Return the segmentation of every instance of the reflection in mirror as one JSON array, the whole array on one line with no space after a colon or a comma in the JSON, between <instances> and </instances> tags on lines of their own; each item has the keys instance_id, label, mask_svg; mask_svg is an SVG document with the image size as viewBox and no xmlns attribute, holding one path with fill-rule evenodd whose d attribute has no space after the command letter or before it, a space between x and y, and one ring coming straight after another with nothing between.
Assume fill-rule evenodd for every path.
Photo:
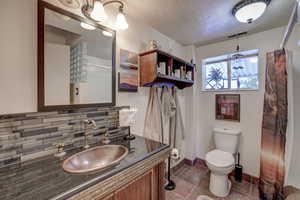
<instances>
[{"instance_id":1,"label":"reflection in mirror","mask_svg":"<svg viewBox=\"0 0 300 200\"><path fill-rule=\"evenodd\" d=\"M45 53L44 62L45 106L62 105L87 104L112 103L112 80L113 38L103 34L103 30L95 27L93 31L91 27L85 29L81 26L81 22L48 9L45 9L45 22L44 47Z\"/></svg>"}]
</instances>

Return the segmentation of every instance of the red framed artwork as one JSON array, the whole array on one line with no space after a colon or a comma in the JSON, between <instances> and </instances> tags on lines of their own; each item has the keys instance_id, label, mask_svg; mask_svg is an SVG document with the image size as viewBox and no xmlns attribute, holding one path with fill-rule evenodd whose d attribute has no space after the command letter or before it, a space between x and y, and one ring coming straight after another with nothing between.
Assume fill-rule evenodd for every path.
<instances>
[{"instance_id":1,"label":"red framed artwork","mask_svg":"<svg viewBox=\"0 0 300 200\"><path fill-rule=\"evenodd\" d=\"M216 119L219 120L226 120L240 122L240 94L216 94Z\"/></svg>"}]
</instances>

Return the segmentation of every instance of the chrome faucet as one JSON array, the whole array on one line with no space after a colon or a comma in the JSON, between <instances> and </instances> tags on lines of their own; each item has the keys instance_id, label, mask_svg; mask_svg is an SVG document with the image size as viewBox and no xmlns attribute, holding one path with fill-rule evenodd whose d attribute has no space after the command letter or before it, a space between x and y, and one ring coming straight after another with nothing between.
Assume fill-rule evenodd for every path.
<instances>
[{"instance_id":1,"label":"chrome faucet","mask_svg":"<svg viewBox=\"0 0 300 200\"><path fill-rule=\"evenodd\" d=\"M88 136L92 133L88 130L93 129L97 128L96 127L96 122L93 120L84 120L83 123L84 123L84 127L85 131L84 134L85 138L84 147L86 149L90 147L88 143Z\"/></svg>"}]
</instances>

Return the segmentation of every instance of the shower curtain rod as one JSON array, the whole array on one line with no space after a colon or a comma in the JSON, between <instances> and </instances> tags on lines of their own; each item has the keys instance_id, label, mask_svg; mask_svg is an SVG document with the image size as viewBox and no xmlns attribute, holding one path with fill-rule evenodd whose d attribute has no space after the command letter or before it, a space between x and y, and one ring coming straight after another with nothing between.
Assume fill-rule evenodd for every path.
<instances>
[{"instance_id":1,"label":"shower curtain rod","mask_svg":"<svg viewBox=\"0 0 300 200\"><path fill-rule=\"evenodd\" d=\"M285 46L290 36L297 21L298 15L298 11L299 1L297 0L296 1L292 14L290 18L285 32L284 35L282 42L280 46L280 47L282 50Z\"/></svg>"}]
</instances>

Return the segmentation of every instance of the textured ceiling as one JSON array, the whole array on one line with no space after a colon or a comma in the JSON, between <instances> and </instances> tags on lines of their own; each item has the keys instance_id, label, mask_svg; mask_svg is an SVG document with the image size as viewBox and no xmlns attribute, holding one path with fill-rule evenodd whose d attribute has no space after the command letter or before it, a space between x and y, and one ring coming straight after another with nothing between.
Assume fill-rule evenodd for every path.
<instances>
[{"instance_id":1,"label":"textured ceiling","mask_svg":"<svg viewBox=\"0 0 300 200\"><path fill-rule=\"evenodd\" d=\"M286 25L291 14L295 0L272 0L265 14L258 20L251 24L241 24L232 16L231 11L234 5L241 0L124 0L126 3L126 8L125 12L132 17L137 18L147 23L162 33L184 45L194 44L199 45L207 44L227 39L227 36L241 32L246 31L250 33L254 33L285 25Z\"/></svg>"}]
</instances>

